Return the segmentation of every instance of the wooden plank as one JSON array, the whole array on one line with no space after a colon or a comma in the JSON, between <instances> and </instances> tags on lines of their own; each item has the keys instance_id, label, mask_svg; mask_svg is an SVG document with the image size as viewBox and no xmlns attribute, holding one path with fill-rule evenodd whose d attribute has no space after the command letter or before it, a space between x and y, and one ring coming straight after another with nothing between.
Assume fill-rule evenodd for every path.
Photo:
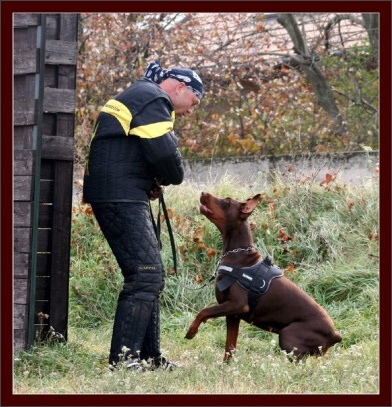
<instances>
[{"instance_id":1,"label":"wooden plank","mask_svg":"<svg viewBox=\"0 0 392 407\"><path fill-rule=\"evenodd\" d=\"M72 162L58 161L55 165L55 183L52 249L51 284L51 295L50 314L52 326L66 337L67 336L68 314L69 264L70 266L70 248L72 205L72 184L73 166Z\"/></svg>"},{"instance_id":2,"label":"wooden plank","mask_svg":"<svg viewBox=\"0 0 392 407\"><path fill-rule=\"evenodd\" d=\"M41 164L41 181L42 179L53 180L54 178L54 171L53 162L52 160L48 160L42 159Z\"/></svg>"},{"instance_id":3,"label":"wooden plank","mask_svg":"<svg viewBox=\"0 0 392 407\"><path fill-rule=\"evenodd\" d=\"M21 150L32 150L33 148L33 140L34 126L30 125L32 126L14 126L14 131L13 144L14 152L17 152ZM25 175L23 174L17 174L20 175Z\"/></svg>"},{"instance_id":4,"label":"wooden plank","mask_svg":"<svg viewBox=\"0 0 392 407\"><path fill-rule=\"evenodd\" d=\"M77 42L78 36L78 23L79 15L76 13L72 14L72 13L65 14L65 13L60 15L59 39L65 41L72 41Z\"/></svg>"},{"instance_id":5,"label":"wooden plank","mask_svg":"<svg viewBox=\"0 0 392 407\"><path fill-rule=\"evenodd\" d=\"M59 76L58 73L58 65L45 65L44 86L46 88L59 88L58 83Z\"/></svg>"},{"instance_id":6,"label":"wooden plank","mask_svg":"<svg viewBox=\"0 0 392 407\"><path fill-rule=\"evenodd\" d=\"M38 253L37 255L36 270L36 276L41 276L39 277L46 276L50 276L51 254L45 253Z\"/></svg>"},{"instance_id":7,"label":"wooden plank","mask_svg":"<svg viewBox=\"0 0 392 407\"><path fill-rule=\"evenodd\" d=\"M22 28L14 29L13 47L14 81L14 95L18 95L23 94L25 99L35 99L35 76L39 69L39 51L37 47L37 42L38 30L37 26L31 27L32 26ZM26 86L20 84L19 81L32 82L29 91Z\"/></svg>"},{"instance_id":8,"label":"wooden plank","mask_svg":"<svg viewBox=\"0 0 392 407\"><path fill-rule=\"evenodd\" d=\"M27 348L27 329L14 329L13 332L13 344L14 350L26 350Z\"/></svg>"},{"instance_id":9,"label":"wooden plank","mask_svg":"<svg viewBox=\"0 0 392 407\"><path fill-rule=\"evenodd\" d=\"M74 137L49 136L42 136L42 158L46 159L63 160L73 161L74 155Z\"/></svg>"},{"instance_id":10,"label":"wooden plank","mask_svg":"<svg viewBox=\"0 0 392 407\"><path fill-rule=\"evenodd\" d=\"M30 254L28 253L22 253L14 252L14 265L13 263L14 270L13 270L15 279L16 278L28 278L29 276L30 260Z\"/></svg>"},{"instance_id":11,"label":"wooden plank","mask_svg":"<svg viewBox=\"0 0 392 407\"><path fill-rule=\"evenodd\" d=\"M75 89L76 75L76 66L70 66L62 65L58 67L59 74L58 83L58 87L62 89Z\"/></svg>"},{"instance_id":12,"label":"wooden plank","mask_svg":"<svg viewBox=\"0 0 392 407\"><path fill-rule=\"evenodd\" d=\"M50 324L67 339L68 314L68 298L69 276L70 248L72 205L73 151L69 147L68 152L69 161L56 161L54 165L55 170L54 181L53 223L52 250L51 279ZM66 41L77 41L77 37L78 19L77 15L62 14L59 29L59 39ZM56 136L70 136L73 140L74 128L74 108L72 105L72 111L66 112L60 110L57 117ZM58 87L62 89L75 89L76 73L76 66L64 65L58 66ZM70 140L64 140L64 143L70 143ZM71 113L69 116L61 113Z\"/></svg>"},{"instance_id":13,"label":"wooden plank","mask_svg":"<svg viewBox=\"0 0 392 407\"><path fill-rule=\"evenodd\" d=\"M22 330L26 330L27 326L27 318L26 318L28 314L28 305L26 304L14 304L13 311L13 317L14 329Z\"/></svg>"},{"instance_id":14,"label":"wooden plank","mask_svg":"<svg viewBox=\"0 0 392 407\"><path fill-rule=\"evenodd\" d=\"M57 135L61 136L74 138L75 120L75 114L59 113L57 114L56 133Z\"/></svg>"},{"instance_id":15,"label":"wooden plank","mask_svg":"<svg viewBox=\"0 0 392 407\"><path fill-rule=\"evenodd\" d=\"M32 202L14 202L14 227L31 227L32 225Z\"/></svg>"},{"instance_id":16,"label":"wooden plank","mask_svg":"<svg viewBox=\"0 0 392 407\"><path fill-rule=\"evenodd\" d=\"M37 276L36 279L36 301L49 301L47 300L54 301L51 297L50 292L51 278L47 276L42 276L44 277ZM36 310L37 314L38 310Z\"/></svg>"},{"instance_id":17,"label":"wooden plank","mask_svg":"<svg viewBox=\"0 0 392 407\"><path fill-rule=\"evenodd\" d=\"M24 100L18 99L20 100L15 100L14 105L14 126L18 126L35 125L37 122L37 100Z\"/></svg>"},{"instance_id":18,"label":"wooden plank","mask_svg":"<svg viewBox=\"0 0 392 407\"><path fill-rule=\"evenodd\" d=\"M44 135L56 135L57 133L57 117L60 113L45 113L43 114L42 133Z\"/></svg>"},{"instance_id":19,"label":"wooden plank","mask_svg":"<svg viewBox=\"0 0 392 407\"><path fill-rule=\"evenodd\" d=\"M13 164L14 176L21 176L32 175L34 170L34 166L35 150L17 150L14 145L14 155Z\"/></svg>"},{"instance_id":20,"label":"wooden plank","mask_svg":"<svg viewBox=\"0 0 392 407\"><path fill-rule=\"evenodd\" d=\"M46 17L46 37L48 41L48 39L55 40L60 38L58 38L59 32L60 20L61 14L47 14Z\"/></svg>"},{"instance_id":21,"label":"wooden plank","mask_svg":"<svg viewBox=\"0 0 392 407\"><path fill-rule=\"evenodd\" d=\"M14 49L14 58L13 60L14 64L14 75L23 75L27 74L36 73L39 71L39 50L35 48L36 49Z\"/></svg>"},{"instance_id":22,"label":"wooden plank","mask_svg":"<svg viewBox=\"0 0 392 407\"><path fill-rule=\"evenodd\" d=\"M38 247L36 258L36 300L31 305L35 314L40 310L50 315L50 324L65 335L67 327L71 214L72 198L72 168L74 144L74 129L76 94L75 88L76 76L78 21L77 14L47 14L46 19L46 39L44 83L45 87L43 98L44 107L43 124L40 130L44 135L42 139L42 155L40 177L40 193ZM15 202L14 211L15 228L14 233L14 272L20 277L28 277L31 265L31 228L22 227L32 215L31 193L26 186L33 183L35 153L33 149L34 127L37 123L36 74L39 68L39 54L35 47L37 40L37 27L31 25L39 23L42 15L22 15L14 15L14 26L19 26L18 31L14 31L14 113L14 132L16 151L14 165L15 186L16 194L20 200ZM14 329L14 343L24 349L27 345L27 330L20 329L21 323L28 324L28 307L25 312L16 310L18 324ZM29 294L28 288L18 281L17 295L20 299ZM34 331L38 333L42 326L34 325ZM57 273L57 281L53 281L52 272ZM26 284L30 279L24 278Z\"/></svg>"},{"instance_id":23,"label":"wooden plank","mask_svg":"<svg viewBox=\"0 0 392 407\"><path fill-rule=\"evenodd\" d=\"M37 79L36 74L31 73L29 74L14 76L13 88L14 90L13 94L14 104L19 103L19 100L23 101L24 100L35 100L36 96L36 85Z\"/></svg>"},{"instance_id":24,"label":"wooden plank","mask_svg":"<svg viewBox=\"0 0 392 407\"><path fill-rule=\"evenodd\" d=\"M13 24L14 28L32 26L36 26L40 25L41 19L41 14L15 13L13 16Z\"/></svg>"},{"instance_id":25,"label":"wooden plank","mask_svg":"<svg viewBox=\"0 0 392 407\"><path fill-rule=\"evenodd\" d=\"M15 250L19 253L30 253L31 249L31 228L15 227L14 228L14 244Z\"/></svg>"},{"instance_id":26,"label":"wooden plank","mask_svg":"<svg viewBox=\"0 0 392 407\"><path fill-rule=\"evenodd\" d=\"M31 176L21 176L15 175L13 179L14 183L14 201L32 201L33 199L33 184L34 178Z\"/></svg>"},{"instance_id":27,"label":"wooden plank","mask_svg":"<svg viewBox=\"0 0 392 407\"><path fill-rule=\"evenodd\" d=\"M21 304L23 305L28 304L28 297L29 281L28 279L14 278L14 282L13 293L14 304Z\"/></svg>"},{"instance_id":28,"label":"wooden plank","mask_svg":"<svg viewBox=\"0 0 392 407\"><path fill-rule=\"evenodd\" d=\"M41 179L40 182L40 193L39 202L42 203L52 203L53 201L53 197L54 181L49 179Z\"/></svg>"},{"instance_id":29,"label":"wooden plank","mask_svg":"<svg viewBox=\"0 0 392 407\"><path fill-rule=\"evenodd\" d=\"M39 212L38 227L41 228L48 228L52 226L53 209L53 205L50 203L40 203L39 208Z\"/></svg>"},{"instance_id":30,"label":"wooden plank","mask_svg":"<svg viewBox=\"0 0 392 407\"><path fill-rule=\"evenodd\" d=\"M39 229L38 232L37 253L51 253L52 251L52 230L50 229Z\"/></svg>"},{"instance_id":31,"label":"wooden plank","mask_svg":"<svg viewBox=\"0 0 392 407\"><path fill-rule=\"evenodd\" d=\"M62 41L56 40L47 40L45 48L45 63L51 65L76 65L77 59L77 42Z\"/></svg>"},{"instance_id":32,"label":"wooden plank","mask_svg":"<svg viewBox=\"0 0 392 407\"><path fill-rule=\"evenodd\" d=\"M14 52L21 49L28 50L37 49L38 27L40 26L26 26L24 27L19 27L13 31L14 36L13 37L13 46Z\"/></svg>"},{"instance_id":33,"label":"wooden plank","mask_svg":"<svg viewBox=\"0 0 392 407\"><path fill-rule=\"evenodd\" d=\"M44 90L44 105L43 105L45 113L50 112L74 113L75 107L75 89L63 89L47 88L47 86Z\"/></svg>"}]
</instances>

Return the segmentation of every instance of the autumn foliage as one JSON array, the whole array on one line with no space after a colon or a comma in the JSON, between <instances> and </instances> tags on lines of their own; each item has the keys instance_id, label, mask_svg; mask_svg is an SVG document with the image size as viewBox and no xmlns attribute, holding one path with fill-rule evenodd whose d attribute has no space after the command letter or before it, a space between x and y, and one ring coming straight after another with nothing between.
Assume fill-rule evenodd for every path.
<instances>
[{"instance_id":1,"label":"autumn foliage","mask_svg":"<svg viewBox=\"0 0 392 407\"><path fill-rule=\"evenodd\" d=\"M142 75L148 63L159 58L164 67L183 66L194 68L204 80L205 94L201 104L191 117L178 119L175 127L183 156L189 158L347 151L360 150L361 143L378 150L378 73L377 56L369 41L361 15L353 15L342 29L343 20L338 20L336 14L306 15L296 19L299 28L304 21L309 57L296 54L287 31L277 23L277 19L261 14L232 13L188 14L151 14L114 13L110 14L80 14L80 23L76 118L77 122L75 161L83 164L93 124L103 104ZM345 127L338 131L334 127L334 118L319 104L307 72L317 69L332 90L334 98L330 102L336 105Z\"/></svg>"}]
</instances>

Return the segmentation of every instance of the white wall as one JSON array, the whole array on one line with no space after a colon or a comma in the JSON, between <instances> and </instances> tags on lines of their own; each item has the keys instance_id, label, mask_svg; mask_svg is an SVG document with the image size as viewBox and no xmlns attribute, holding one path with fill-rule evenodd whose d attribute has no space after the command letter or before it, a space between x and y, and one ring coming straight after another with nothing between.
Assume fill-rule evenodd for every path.
<instances>
[{"instance_id":1,"label":"white wall","mask_svg":"<svg viewBox=\"0 0 392 407\"><path fill-rule=\"evenodd\" d=\"M308 176L315 177L316 181L325 179L327 173L335 175L345 183L358 185L364 183L371 177L378 177L378 167L379 155L378 151L372 151L368 154L364 152L331 154L319 154L291 156L272 156L195 160L185 159L186 179L191 182L202 183L218 182L224 176L231 177L247 184L263 179L267 182L270 175L277 170L283 175L302 179Z\"/></svg>"}]
</instances>

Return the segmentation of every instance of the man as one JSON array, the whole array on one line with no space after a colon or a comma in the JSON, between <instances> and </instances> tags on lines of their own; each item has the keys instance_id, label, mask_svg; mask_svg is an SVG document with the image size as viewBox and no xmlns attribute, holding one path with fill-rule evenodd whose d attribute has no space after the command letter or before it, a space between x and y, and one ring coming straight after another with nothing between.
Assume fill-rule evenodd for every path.
<instances>
[{"instance_id":1,"label":"man","mask_svg":"<svg viewBox=\"0 0 392 407\"><path fill-rule=\"evenodd\" d=\"M164 286L165 273L160 253L160 248L151 214L149 201L157 198L165 185L178 185L183 181L184 170L176 136L173 131L175 115L188 115L199 104L203 93L203 83L194 70L180 68L164 69L158 60L148 66L144 77L137 80L130 87L107 102L100 112L94 130L84 176L84 202L90 203L98 223L114 254L124 277L124 285L119 295L114 322L109 361L111 367L115 367L120 361L124 361L126 368L143 371L147 360L152 369L160 367L170 370L177 366L161 355L160 344L160 307L159 298Z\"/></svg>"}]
</instances>

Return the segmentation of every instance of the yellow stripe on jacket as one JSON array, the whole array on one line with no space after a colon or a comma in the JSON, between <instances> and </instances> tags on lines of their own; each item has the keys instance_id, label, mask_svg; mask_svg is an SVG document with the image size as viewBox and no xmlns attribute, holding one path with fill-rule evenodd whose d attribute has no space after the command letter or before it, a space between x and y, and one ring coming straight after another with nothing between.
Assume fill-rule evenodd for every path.
<instances>
[{"instance_id":1,"label":"yellow stripe on jacket","mask_svg":"<svg viewBox=\"0 0 392 407\"><path fill-rule=\"evenodd\" d=\"M118 120L122 127L126 136L129 134L130 127L132 119L132 115L128 108L122 103L116 100L110 99L104 106L101 111L109 114L113 116Z\"/></svg>"},{"instance_id":2,"label":"yellow stripe on jacket","mask_svg":"<svg viewBox=\"0 0 392 407\"><path fill-rule=\"evenodd\" d=\"M147 124L132 128L129 134L135 135L141 138L148 139L159 137L173 130L174 123L175 119L175 111L172 111L171 115L172 121L164 121Z\"/></svg>"},{"instance_id":3,"label":"yellow stripe on jacket","mask_svg":"<svg viewBox=\"0 0 392 407\"><path fill-rule=\"evenodd\" d=\"M141 138L149 139L159 137L168 132L173 130L173 122L168 121L166 122L161 122L144 125L131 129L131 134L138 136Z\"/></svg>"}]
</instances>

